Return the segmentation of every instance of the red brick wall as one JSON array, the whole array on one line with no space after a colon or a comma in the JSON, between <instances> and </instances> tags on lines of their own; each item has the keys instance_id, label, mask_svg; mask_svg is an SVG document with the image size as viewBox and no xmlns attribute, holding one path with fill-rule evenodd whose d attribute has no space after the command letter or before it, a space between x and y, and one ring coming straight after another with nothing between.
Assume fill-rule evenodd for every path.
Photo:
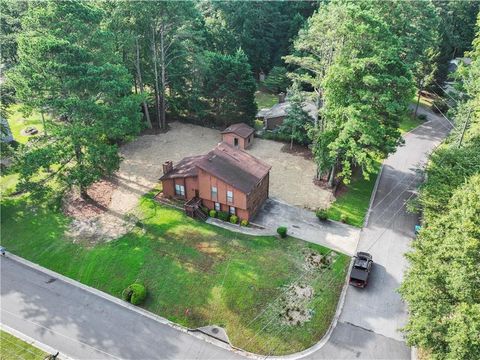
<instances>
[{"instance_id":1,"label":"red brick wall","mask_svg":"<svg viewBox=\"0 0 480 360\"><path fill-rule=\"evenodd\" d=\"M198 181L197 177L187 177L185 178L178 178L162 180L163 194L167 197L174 198L172 197L181 198L175 194L175 185L178 184L185 186L185 200L189 200L195 196L195 190L198 190Z\"/></svg>"},{"instance_id":2,"label":"red brick wall","mask_svg":"<svg viewBox=\"0 0 480 360\"><path fill-rule=\"evenodd\" d=\"M261 181L253 191L248 195L247 202L247 207L250 217L253 218L260 208L265 200L268 198L269 192L269 174L267 174Z\"/></svg>"}]
</instances>

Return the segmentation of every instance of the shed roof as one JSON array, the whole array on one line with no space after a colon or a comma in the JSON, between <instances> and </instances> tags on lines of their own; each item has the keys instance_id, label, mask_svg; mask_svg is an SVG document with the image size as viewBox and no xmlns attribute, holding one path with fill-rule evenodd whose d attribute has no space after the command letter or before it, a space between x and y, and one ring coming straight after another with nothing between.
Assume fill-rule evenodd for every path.
<instances>
[{"instance_id":1,"label":"shed roof","mask_svg":"<svg viewBox=\"0 0 480 360\"><path fill-rule=\"evenodd\" d=\"M250 136L254 131L254 129L248 125L244 123L237 123L231 125L221 132L223 134L229 133L233 133L243 138L246 138Z\"/></svg>"}]
</instances>

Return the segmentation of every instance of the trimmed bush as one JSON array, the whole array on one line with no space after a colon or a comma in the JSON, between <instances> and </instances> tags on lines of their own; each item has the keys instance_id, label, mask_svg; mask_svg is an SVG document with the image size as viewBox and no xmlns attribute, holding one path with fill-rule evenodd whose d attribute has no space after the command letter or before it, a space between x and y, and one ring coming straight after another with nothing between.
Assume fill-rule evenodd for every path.
<instances>
[{"instance_id":1,"label":"trimmed bush","mask_svg":"<svg viewBox=\"0 0 480 360\"><path fill-rule=\"evenodd\" d=\"M416 117L420 120L425 121L427 120L427 115L423 114L420 114Z\"/></svg>"},{"instance_id":2,"label":"trimmed bush","mask_svg":"<svg viewBox=\"0 0 480 360\"><path fill-rule=\"evenodd\" d=\"M440 98L439 99L435 99L433 102L432 109L433 112L438 113L442 112L440 113L446 114L446 113L449 109L449 107L446 101Z\"/></svg>"},{"instance_id":3,"label":"trimmed bush","mask_svg":"<svg viewBox=\"0 0 480 360\"><path fill-rule=\"evenodd\" d=\"M127 287L122 293L122 298L126 301L130 302L134 305L138 305L142 303L145 299L147 294L147 291L144 285L138 283L134 283Z\"/></svg>"},{"instance_id":4,"label":"trimmed bush","mask_svg":"<svg viewBox=\"0 0 480 360\"><path fill-rule=\"evenodd\" d=\"M245 227L249 225L249 221L246 219L242 219L244 220L241 220L240 224L241 226L245 226Z\"/></svg>"},{"instance_id":5,"label":"trimmed bush","mask_svg":"<svg viewBox=\"0 0 480 360\"><path fill-rule=\"evenodd\" d=\"M238 216L234 215L233 214L230 218L230 223L235 224L237 224L239 220Z\"/></svg>"},{"instance_id":6,"label":"trimmed bush","mask_svg":"<svg viewBox=\"0 0 480 360\"><path fill-rule=\"evenodd\" d=\"M218 214L218 218L223 221L228 221L229 219L229 213L224 211L219 211Z\"/></svg>"},{"instance_id":7,"label":"trimmed bush","mask_svg":"<svg viewBox=\"0 0 480 360\"><path fill-rule=\"evenodd\" d=\"M209 209L207 207L203 206L201 207L202 211L206 214L209 214Z\"/></svg>"},{"instance_id":8,"label":"trimmed bush","mask_svg":"<svg viewBox=\"0 0 480 360\"><path fill-rule=\"evenodd\" d=\"M277 232L280 236L281 238L285 238L287 235L287 227L283 226L281 226L277 228Z\"/></svg>"},{"instance_id":9,"label":"trimmed bush","mask_svg":"<svg viewBox=\"0 0 480 360\"><path fill-rule=\"evenodd\" d=\"M324 209L317 209L315 215L316 213L317 218L321 221L323 221L327 220L328 216L327 215L327 211Z\"/></svg>"},{"instance_id":10,"label":"trimmed bush","mask_svg":"<svg viewBox=\"0 0 480 360\"><path fill-rule=\"evenodd\" d=\"M346 223L348 219L347 215L343 214L340 216L340 220L342 223Z\"/></svg>"},{"instance_id":11,"label":"trimmed bush","mask_svg":"<svg viewBox=\"0 0 480 360\"><path fill-rule=\"evenodd\" d=\"M217 214L216 210L213 209L209 211L209 216L213 218L214 218L218 215Z\"/></svg>"}]
</instances>

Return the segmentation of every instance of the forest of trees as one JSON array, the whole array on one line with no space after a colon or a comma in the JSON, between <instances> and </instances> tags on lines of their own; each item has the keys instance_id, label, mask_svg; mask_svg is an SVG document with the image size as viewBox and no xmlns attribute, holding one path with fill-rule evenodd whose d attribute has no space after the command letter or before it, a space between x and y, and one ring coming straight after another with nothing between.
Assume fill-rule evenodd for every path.
<instances>
[{"instance_id":1,"label":"forest of trees","mask_svg":"<svg viewBox=\"0 0 480 360\"><path fill-rule=\"evenodd\" d=\"M416 206L423 214L424 226L408 257L411 265L400 292L409 305L410 319L405 331L409 344L426 349L433 359L480 359L480 353L480 146L480 38L479 1L376 1L367 0L281 1L58 1L0 1L2 51L1 116L8 119L10 104L19 103L25 112L36 111L45 116L45 133L15 150L12 171L19 173L18 190L43 198L77 186L84 195L88 186L118 169L120 162L118 147L144 131L168 131L168 121L180 120L221 128L236 122L253 123L257 109L255 98L260 73L267 74L266 88L275 93L289 89L292 106L280 131L289 141L309 145L318 169L316 177L325 179L332 186L340 181L348 183L357 168L367 178L374 173L376 163L394 151L403 141L398 127L403 117L412 115L409 109L417 92L425 88L442 96L441 84L448 79L448 61L466 54L474 59L471 66L460 68L457 74L463 97L453 100L456 104L450 112L455 128L449 138L432 156L427 169L428 179L421 189ZM319 109L314 120L301 108L306 95L313 98Z\"/></svg>"}]
</instances>

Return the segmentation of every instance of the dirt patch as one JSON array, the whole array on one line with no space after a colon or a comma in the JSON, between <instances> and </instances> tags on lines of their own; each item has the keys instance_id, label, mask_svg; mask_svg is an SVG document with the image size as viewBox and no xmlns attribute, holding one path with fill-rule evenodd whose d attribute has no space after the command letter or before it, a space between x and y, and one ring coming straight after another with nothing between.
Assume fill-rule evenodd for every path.
<instances>
[{"instance_id":1,"label":"dirt patch","mask_svg":"<svg viewBox=\"0 0 480 360\"><path fill-rule=\"evenodd\" d=\"M308 251L305 256L304 266L305 270L309 271L321 269L328 267L333 263L337 255L337 252L332 251L326 255L323 255L313 251Z\"/></svg>"},{"instance_id":2,"label":"dirt patch","mask_svg":"<svg viewBox=\"0 0 480 360\"><path fill-rule=\"evenodd\" d=\"M81 198L78 190L73 190L64 197L63 208L65 214L76 219L91 219L105 212L110 203L113 192L117 186L112 180L102 180L93 184L87 191L88 199L83 199Z\"/></svg>"},{"instance_id":3,"label":"dirt patch","mask_svg":"<svg viewBox=\"0 0 480 360\"><path fill-rule=\"evenodd\" d=\"M310 320L313 314L312 309L308 308L308 304L314 295L314 290L311 286L302 284L303 285L295 285L288 290L283 299L283 309L280 315L283 321L289 325L293 325L298 326Z\"/></svg>"},{"instance_id":4,"label":"dirt patch","mask_svg":"<svg viewBox=\"0 0 480 360\"><path fill-rule=\"evenodd\" d=\"M123 214L117 214L109 210L112 196L117 187L116 180L102 180L92 185L87 191L88 199L81 198L78 190L73 190L65 196L63 204L63 210L65 214L73 218L72 222L66 232L67 237L71 238L73 242L77 242L92 246L100 242L110 241L119 237L132 230L138 220L133 216L127 216Z\"/></svg>"},{"instance_id":5,"label":"dirt patch","mask_svg":"<svg viewBox=\"0 0 480 360\"><path fill-rule=\"evenodd\" d=\"M295 145L294 143L292 148L290 148L290 144L284 144L282 148L281 149L282 152L294 155L296 156L300 156L307 160L311 160L313 159L313 155L311 151L308 147L296 144Z\"/></svg>"}]
</instances>

